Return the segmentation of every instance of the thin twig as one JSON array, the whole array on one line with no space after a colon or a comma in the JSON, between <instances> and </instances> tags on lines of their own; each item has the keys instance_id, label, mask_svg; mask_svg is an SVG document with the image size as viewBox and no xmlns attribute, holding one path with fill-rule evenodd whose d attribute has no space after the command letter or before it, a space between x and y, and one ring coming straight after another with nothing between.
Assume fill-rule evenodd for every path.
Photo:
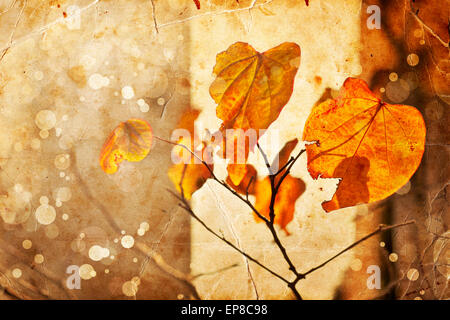
<instances>
[{"instance_id":1,"label":"thin twig","mask_svg":"<svg viewBox=\"0 0 450 320\"><path fill-rule=\"evenodd\" d=\"M423 28L427 30L430 34L440 42L444 47L449 48L449 43L445 42L439 35L422 20L414 10L412 3L410 1L410 13Z\"/></svg>"},{"instance_id":2,"label":"thin twig","mask_svg":"<svg viewBox=\"0 0 450 320\"><path fill-rule=\"evenodd\" d=\"M259 218L265 222L269 220L268 219L259 213L250 201L244 198L237 192L233 189L225 182L217 178L210 166L196 154L186 146L157 136L154 136L154 138L167 143L184 148L185 149L189 152L206 167L211 175L211 178L217 182L228 190L242 201L247 204L258 217Z\"/></svg>"},{"instance_id":3,"label":"thin twig","mask_svg":"<svg viewBox=\"0 0 450 320\"><path fill-rule=\"evenodd\" d=\"M191 280L194 280L200 277L206 276L213 275L226 271L239 266L238 262L233 264L226 267L224 267L214 271L201 273L191 276Z\"/></svg>"},{"instance_id":4,"label":"thin twig","mask_svg":"<svg viewBox=\"0 0 450 320\"><path fill-rule=\"evenodd\" d=\"M278 174L284 170L284 165L277 173L273 174L272 173L270 164L266 154L262 149L258 143L257 146L264 159L266 165L269 170L270 176L269 176L271 187L271 198L269 206L269 220L266 224L274 239L274 241L283 256L284 260L286 261L289 266L289 270L294 273L296 281L297 281L305 276L299 274L294 264L290 258L288 254L286 249L282 243L279 237L274 225L275 219L275 207L276 196L282 183L288 174L289 174L290 170L299 157L300 157L306 149L302 149L294 159L290 163L289 167L287 167L286 171L277 182L276 178ZM290 283L289 286L299 300L302 300L301 296L295 287L295 283Z\"/></svg>"},{"instance_id":5,"label":"thin twig","mask_svg":"<svg viewBox=\"0 0 450 320\"><path fill-rule=\"evenodd\" d=\"M156 18L156 10L155 5L153 0L150 0L151 5L152 9L152 15L155 29L158 34L159 32L159 30Z\"/></svg>"},{"instance_id":6,"label":"thin twig","mask_svg":"<svg viewBox=\"0 0 450 320\"><path fill-rule=\"evenodd\" d=\"M167 190L171 193L182 203L178 205L186 211L209 232L219 239L224 242L238 252L243 255L251 261L255 263L259 266L267 271L284 282L289 284L289 280L285 279L285 278L261 263L255 258L254 258L236 246L228 240L222 235L220 235L215 231L208 226L205 222L196 215L190 206L186 199L176 194L170 190Z\"/></svg>"},{"instance_id":7,"label":"thin twig","mask_svg":"<svg viewBox=\"0 0 450 320\"><path fill-rule=\"evenodd\" d=\"M253 205L248 199L248 191L245 199L234 190L226 183L218 179L209 165L191 150L187 146L155 136L159 140L184 148L200 161L207 168L211 175L212 179L216 181L248 205L258 217L265 222L273 237L276 244L289 266L289 269L295 274L295 279L299 279L299 274L296 269L295 266L289 257L285 248L281 242L274 226L275 215L274 212L274 205L276 193L272 193L271 207L269 219L263 216ZM185 199L183 189L181 188L183 176L179 184L181 192L181 197L176 196L182 203L181 207L185 209L190 215L204 226L207 230L226 243L245 256L250 260L254 262L280 279L286 282L298 300L302 300L302 297L295 287L295 283L289 281L262 264L254 258L250 256L225 238L225 237L218 234L210 228L199 218L195 214L189 204ZM267 157L258 144L258 148L262 153L270 173L270 166ZM289 170L304 151L303 149L291 162L291 164L288 169ZM270 175L272 190L275 190L275 175ZM286 176L282 176L278 186L279 187Z\"/></svg>"},{"instance_id":8,"label":"thin twig","mask_svg":"<svg viewBox=\"0 0 450 320\"><path fill-rule=\"evenodd\" d=\"M180 271L174 268L170 265L166 263L162 256L151 249L143 243L138 243L135 244L137 248L154 262L157 267L165 273L168 274L182 283L189 288L191 292L194 299L201 300L200 296L197 291L195 286L191 283L192 277L187 275Z\"/></svg>"},{"instance_id":9,"label":"thin twig","mask_svg":"<svg viewBox=\"0 0 450 320\"><path fill-rule=\"evenodd\" d=\"M413 224L417 221L411 220L409 221L389 226L381 224L379 225L377 229L358 240L330 258L316 267L312 268L306 272L303 273L303 277L321 268L344 253L348 251L359 244L373 236L381 232L396 228L401 227L408 225Z\"/></svg>"}]
</instances>

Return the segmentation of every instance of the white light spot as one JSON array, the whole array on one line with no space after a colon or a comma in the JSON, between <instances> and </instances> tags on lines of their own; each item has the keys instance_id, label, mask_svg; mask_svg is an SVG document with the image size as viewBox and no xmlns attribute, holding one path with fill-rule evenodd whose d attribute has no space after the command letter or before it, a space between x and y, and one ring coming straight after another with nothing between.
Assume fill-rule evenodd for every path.
<instances>
[{"instance_id":1,"label":"white light spot","mask_svg":"<svg viewBox=\"0 0 450 320\"><path fill-rule=\"evenodd\" d=\"M132 248L134 245L134 238L130 235L126 235L121 239L121 243L124 248Z\"/></svg>"},{"instance_id":2,"label":"white light spot","mask_svg":"<svg viewBox=\"0 0 450 320\"><path fill-rule=\"evenodd\" d=\"M132 87L130 86L126 86L122 88L121 93L123 98L126 99L132 99L134 96L134 91Z\"/></svg>"},{"instance_id":3,"label":"white light spot","mask_svg":"<svg viewBox=\"0 0 450 320\"><path fill-rule=\"evenodd\" d=\"M140 228L144 230L145 231L149 231L149 227L150 227L148 223L147 222L143 222L140 224Z\"/></svg>"},{"instance_id":4,"label":"white light spot","mask_svg":"<svg viewBox=\"0 0 450 320\"><path fill-rule=\"evenodd\" d=\"M46 204L43 204L37 208L35 212L35 216L37 220L40 224L47 225L53 223L56 217L56 212L54 208L50 205Z\"/></svg>"},{"instance_id":5,"label":"white light spot","mask_svg":"<svg viewBox=\"0 0 450 320\"><path fill-rule=\"evenodd\" d=\"M35 80L39 81L43 79L43 75L44 76L42 71L36 71L35 73L34 71L34 76Z\"/></svg>"},{"instance_id":6,"label":"white light spot","mask_svg":"<svg viewBox=\"0 0 450 320\"><path fill-rule=\"evenodd\" d=\"M148 112L150 107L149 106L145 101L144 99L141 99L137 100L137 103L141 112L145 113Z\"/></svg>"},{"instance_id":7,"label":"white light spot","mask_svg":"<svg viewBox=\"0 0 450 320\"><path fill-rule=\"evenodd\" d=\"M109 249L105 248L102 247L98 245L93 245L89 250L89 257L94 261L99 261L104 258L108 257L110 253Z\"/></svg>"},{"instance_id":8,"label":"white light spot","mask_svg":"<svg viewBox=\"0 0 450 320\"><path fill-rule=\"evenodd\" d=\"M40 110L36 115L35 119L35 123L38 127L39 129L43 130L47 130L51 129L55 126L56 122L56 117L53 111L49 110Z\"/></svg>"},{"instance_id":9,"label":"white light spot","mask_svg":"<svg viewBox=\"0 0 450 320\"><path fill-rule=\"evenodd\" d=\"M16 277L16 279L21 277L22 276L22 272L21 269L17 268L16 268L12 270L12 274L15 279Z\"/></svg>"},{"instance_id":10,"label":"white light spot","mask_svg":"<svg viewBox=\"0 0 450 320\"><path fill-rule=\"evenodd\" d=\"M50 202L49 201L48 197L44 196L41 196L39 200L41 205L46 205Z\"/></svg>"},{"instance_id":11,"label":"white light spot","mask_svg":"<svg viewBox=\"0 0 450 320\"><path fill-rule=\"evenodd\" d=\"M157 99L157 104L161 106L163 106L165 103L165 99L161 97Z\"/></svg>"},{"instance_id":12,"label":"white light spot","mask_svg":"<svg viewBox=\"0 0 450 320\"><path fill-rule=\"evenodd\" d=\"M90 75L88 82L89 85L92 89L97 90L103 87L105 87L109 85L110 81L108 77L104 77L101 75L97 73Z\"/></svg>"},{"instance_id":13,"label":"white light spot","mask_svg":"<svg viewBox=\"0 0 450 320\"><path fill-rule=\"evenodd\" d=\"M35 254L34 261L37 264L42 264L44 261L44 256L41 254L37 254L36 256Z\"/></svg>"}]
</instances>

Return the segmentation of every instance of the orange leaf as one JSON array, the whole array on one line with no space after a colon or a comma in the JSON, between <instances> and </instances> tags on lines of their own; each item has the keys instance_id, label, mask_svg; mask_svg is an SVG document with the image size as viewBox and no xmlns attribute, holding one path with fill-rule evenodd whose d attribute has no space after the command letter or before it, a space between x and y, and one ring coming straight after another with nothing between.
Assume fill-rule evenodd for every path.
<instances>
[{"instance_id":1,"label":"orange leaf","mask_svg":"<svg viewBox=\"0 0 450 320\"><path fill-rule=\"evenodd\" d=\"M275 218L274 223L277 224L288 234L286 227L292 220L294 215L296 201L304 192L306 187L304 182L299 178L292 177L291 175L287 175L281 184L275 199L274 208ZM255 205L256 210L264 216L269 219L271 196L271 189L270 178L268 176L262 180L257 181L255 188L255 194L256 198ZM254 214L256 221L260 222L261 220Z\"/></svg>"},{"instance_id":2,"label":"orange leaf","mask_svg":"<svg viewBox=\"0 0 450 320\"><path fill-rule=\"evenodd\" d=\"M177 128L182 128L188 130L193 136L194 134L194 124L195 120L199 117L200 111L196 109L193 109L189 107L184 112L179 121L178 120Z\"/></svg>"},{"instance_id":3,"label":"orange leaf","mask_svg":"<svg viewBox=\"0 0 450 320\"><path fill-rule=\"evenodd\" d=\"M194 192L202 187L206 180L211 177L209 170L202 164L188 164L180 163L170 167L168 173L169 178L173 183L178 192L183 191L185 197L188 201ZM181 180L182 181L181 185L183 189L181 191L180 184Z\"/></svg>"},{"instance_id":4,"label":"orange leaf","mask_svg":"<svg viewBox=\"0 0 450 320\"><path fill-rule=\"evenodd\" d=\"M256 184L257 174L256 170L252 165L246 164L245 167L245 172L244 176L240 181L238 184L234 184L233 180L232 180L230 175L227 177L226 182L228 185L236 191L242 194L246 194L248 190L248 194L254 194L255 184ZM230 172L230 168L227 168L229 173ZM252 182L251 184L249 183Z\"/></svg>"},{"instance_id":5,"label":"orange leaf","mask_svg":"<svg viewBox=\"0 0 450 320\"><path fill-rule=\"evenodd\" d=\"M295 212L295 201L304 193L306 186L302 179L293 177L289 173L282 182L275 197L274 208L275 219L273 223L277 224L288 234L286 227L292 220ZM262 180L258 180L256 183L254 193L256 198L255 205L256 210L270 220L270 206L272 193L270 177L266 177ZM287 142L277 155L274 161L279 161L278 165L280 169L288 162L291 154L298 142L297 138ZM277 175L274 182L276 186L286 170L285 169ZM254 214L255 220L259 222L262 220ZM275 168L274 163L272 163L272 168Z\"/></svg>"},{"instance_id":6,"label":"orange leaf","mask_svg":"<svg viewBox=\"0 0 450 320\"><path fill-rule=\"evenodd\" d=\"M197 9L200 9L200 5L201 7L200 2L199 0L194 0L195 6L196 4Z\"/></svg>"},{"instance_id":7,"label":"orange leaf","mask_svg":"<svg viewBox=\"0 0 450 320\"><path fill-rule=\"evenodd\" d=\"M259 132L256 132L256 139L252 141L245 139L236 146L236 141L242 137L239 132L230 137L226 135L226 129L267 129L272 122L276 120L279 114L291 97L294 81L300 62L300 48L297 44L286 42L263 53L259 53L247 43L237 42L229 47L226 51L219 53L216 58L216 64L213 71L217 75L210 87L210 94L217 104L216 114L223 122L220 129L225 139L230 140L223 143L223 157L226 153L225 149L229 148L231 143L235 146L233 163L241 166L231 166L229 172L234 184L238 185L245 175L245 163L249 152L254 146L259 137ZM245 159L241 162L236 159L236 150L241 152Z\"/></svg>"},{"instance_id":8,"label":"orange leaf","mask_svg":"<svg viewBox=\"0 0 450 320\"><path fill-rule=\"evenodd\" d=\"M203 186L206 180L211 177L210 171L202 164L196 163L196 158L192 154L187 152L182 146L174 146L173 150L182 163L175 164L170 167L168 171L168 175L178 192L183 191L185 198L189 200L194 192ZM188 108L183 114L178 123L177 128L189 130L191 135L190 140L186 138L180 138L177 143L184 145L192 151L199 158L203 159L204 155L208 156L208 154L204 153L206 145L195 136L194 123L200 112L199 110ZM202 143L202 150L197 150L197 145L199 145ZM204 160L210 163L209 158ZM180 188L180 182L183 189ZM209 166L213 169L212 165Z\"/></svg>"},{"instance_id":9,"label":"orange leaf","mask_svg":"<svg viewBox=\"0 0 450 320\"><path fill-rule=\"evenodd\" d=\"M151 148L153 135L151 127L145 120L139 119L131 119L124 122L121 122L112 132L104 143L99 159L101 168L108 174L112 174L116 172L120 163L124 160L135 162L143 160L147 155Z\"/></svg>"},{"instance_id":10,"label":"orange leaf","mask_svg":"<svg viewBox=\"0 0 450 320\"><path fill-rule=\"evenodd\" d=\"M177 124L177 129L185 129L189 131L191 137L181 137L176 143L186 146L189 150L194 151L201 142L195 134L194 123L201 111L188 107L184 112ZM181 160L185 163L194 162L194 156L191 154L184 148L180 146L175 146L173 149L173 154L177 156Z\"/></svg>"},{"instance_id":11,"label":"orange leaf","mask_svg":"<svg viewBox=\"0 0 450 320\"><path fill-rule=\"evenodd\" d=\"M286 165L290 158L290 156L292 152L295 148L298 143L298 139L294 139L292 140L287 142L285 145L278 154L272 163L271 167L273 171L277 172L279 170L284 166ZM277 177L277 178L281 177L283 173L281 172L280 172Z\"/></svg>"},{"instance_id":12,"label":"orange leaf","mask_svg":"<svg viewBox=\"0 0 450 320\"><path fill-rule=\"evenodd\" d=\"M261 54L246 43L238 42L230 46L226 51L217 54L216 63L213 71L216 75L216 80L210 85L210 94L218 105L216 109L217 116L224 121L223 126L227 128L258 129L266 129L278 116L282 109L289 100L292 93L295 76L300 63L300 47L294 43L284 43Z\"/></svg>"},{"instance_id":13,"label":"orange leaf","mask_svg":"<svg viewBox=\"0 0 450 320\"><path fill-rule=\"evenodd\" d=\"M392 194L406 183L418 168L424 151L426 128L421 114L415 107L404 105L391 105L383 102L373 94L363 80L348 78L344 83L337 98L328 100L314 107L305 125L303 140L319 142L315 144L307 145L308 171L315 180L320 176L324 178L342 178L332 200L321 204L327 212L363 203L369 203L383 199Z\"/></svg>"},{"instance_id":14,"label":"orange leaf","mask_svg":"<svg viewBox=\"0 0 450 320\"><path fill-rule=\"evenodd\" d=\"M241 183L245 176L247 172L247 165L245 164L235 164L231 163L227 165L227 167L228 177L234 185L238 185Z\"/></svg>"}]
</instances>

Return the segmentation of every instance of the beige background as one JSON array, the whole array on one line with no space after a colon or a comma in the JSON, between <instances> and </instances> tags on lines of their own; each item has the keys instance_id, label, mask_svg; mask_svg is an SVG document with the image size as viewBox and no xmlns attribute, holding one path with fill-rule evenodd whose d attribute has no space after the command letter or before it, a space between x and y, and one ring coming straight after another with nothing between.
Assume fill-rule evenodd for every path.
<instances>
[{"instance_id":1,"label":"beige background","mask_svg":"<svg viewBox=\"0 0 450 320\"><path fill-rule=\"evenodd\" d=\"M0 298L43 299L53 298L124 299L182 299L190 297L191 291L170 272L156 265L149 255L159 253L168 265L185 274L214 273L197 278L193 281L202 299L293 298L284 284L254 265L207 233L182 210L167 189L172 187L166 173L170 163L170 145L156 140L149 156L140 163L124 163L116 174L108 176L99 168L98 157L105 138L121 122L133 117L147 119L158 136L168 139L184 109L191 106L202 111L195 124L198 129L214 131L221 125L215 114L215 105L208 92L216 55L238 40L248 42L260 53L288 40L301 45L301 62L291 99L269 130L279 134L281 147L288 140L301 137L304 123L312 107L328 87L333 95L347 77L360 75L369 81L379 67L393 68L389 54L376 61L367 55L388 53L375 46L384 39L367 42L365 6L358 0L312 1L308 7L300 0L201 0L202 8L198 11L191 0L111 0L107 1L67 0L0 0ZM287 226L291 236L280 235L299 270L304 271L323 261L375 227L381 220L381 215L362 206L325 214L319 203L332 197L337 180L312 180L307 173L305 158L301 158L293 168L293 175L306 181L307 190L297 201L294 220ZM192 207L210 226L281 274L288 276L288 268L273 244L264 225L255 222L249 210L211 179L192 198ZM337 287L358 275L341 297L356 298L353 289L364 290L367 264L378 263L379 238L361 251L348 252L299 283L298 288L306 299L331 299L338 296ZM68 265L82 266L81 290L70 290L65 286ZM251 154L250 161L260 172L264 171L263 159ZM215 171L219 178L226 178L225 166L217 159ZM279 150L267 148L263 138L261 143L271 158ZM126 249L129 236L133 237L135 246ZM235 263L239 266L224 271L213 272ZM99 245L105 256L96 262ZM142 235L142 223L148 223L148 230ZM41 110L46 110L48 117L37 116ZM361 228L360 220L369 221Z\"/></svg>"}]
</instances>

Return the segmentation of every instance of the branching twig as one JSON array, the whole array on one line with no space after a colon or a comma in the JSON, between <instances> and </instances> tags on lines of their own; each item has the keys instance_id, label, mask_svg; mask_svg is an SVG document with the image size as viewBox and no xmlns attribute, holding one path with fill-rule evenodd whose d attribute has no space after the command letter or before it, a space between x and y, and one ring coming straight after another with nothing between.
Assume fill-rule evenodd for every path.
<instances>
[{"instance_id":1,"label":"branching twig","mask_svg":"<svg viewBox=\"0 0 450 320\"><path fill-rule=\"evenodd\" d=\"M285 278L261 263L255 258L254 258L236 246L228 240L222 235L219 234L208 226L208 225L196 215L185 198L174 193L170 190L167 191L171 192L181 203L178 205L186 211L209 232L219 239L224 242L238 252L270 273L284 282L289 284L289 280L285 279Z\"/></svg>"},{"instance_id":2,"label":"branching twig","mask_svg":"<svg viewBox=\"0 0 450 320\"><path fill-rule=\"evenodd\" d=\"M157 136L154 136L154 138L167 143L184 148L185 149L190 153L206 167L211 175L211 178L217 182L228 190L234 195L249 206L256 215L262 220L266 222L268 219L259 213L259 212L248 199L243 198L240 194L233 189L225 182L217 178L210 166L203 160L185 145L181 144L168 140L162 138Z\"/></svg>"},{"instance_id":3,"label":"branching twig","mask_svg":"<svg viewBox=\"0 0 450 320\"><path fill-rule=\"evenodd\" d=\"M209 165L185 145L166 140L159 137L154 137L160 140L184 148L200 161L207 168L211 175L212 179L216 181L248 205L257 216L265 222L271 233L277 246L280 250L284 258L289 265L289 269L294 272L295 278L296 280L299 275L294 265L290 259L284 247L279 238L274 225L275 214L274 211L274 203L276 193L272 193L271 210L270 209L271 214L268 219L259 212L248 199L248 190L249 186L252 181L250 181L247 190L246 198L244 198L234 190L225 182L218 179ZM184 196L182 185L184 173L180 179L179 186L181 193L181 197L175 196L183 203L179 206L184 209L196 220L202 224L204 228L249 259L264 269L288 284L297 299L301 300L302 299L294 284L261 263L233 244L223 236L218 234L208 226L195 214ZM288 173L290 169L295 162L304 151L303 149L290 164L287 170ZM271 180L272 190L275 190L275 175L271 175ZM270 166L268 163L267 157L263 151L262 154L270 171ZM281 183L287 175L284 175L280 178L278 188ZM258 143L258 148L261 150Z\"/></svg>"},{"instance_id":4,"label":"branching twig","mask_svg":"<svg viewBox=\"0 0 450 320\"><path fill-rule=\"evenodd\" d=\"M405 222L394 225L388 226L383 224L379 225L377 229L358 240L330 258L316 267L312 268L303 274L305 276L321 268L344 253L348 251L359 244L373 236L381 232L415 223L415 220L411 220L406 222Z\"/></svg>"},{"instance_id":5,"label":"branching twig","mask_svg":"<svg viewBox=\"0 0 450 320\"><path fill-rule=\"evenodd\" d=\"M295 266L279 238L274 225L275 217L275 212L274 207L276 196L284 179L289 175L290 171L295 163L307 149L302 149L295 157L291 157L277 172L273 173L269 162L267 156L257 143L258 148L263 156L265 163L271 174L269 176L271 184L271 197L269 219L258 212L248 198L248 190L252 181L253 176L249 182L246 189L246 198L244 198L225 182L218 179L209 165L185 145L163 139L159 137L154 137L162 141L184 148L200 161L209 171L212 179L216 181L249 206L256 215L263 220L270 231L278 248L289 266L289 270L295 275L295 279L290 281L263 264L236 246L224 237L213 230L201 219L197 216L184 196L182 185L184 173L179 184L181 192L181 197L169 190L180 202L179 206L185 210L209 232L235 250L273 275L287 284L298 300L303 300L296 287L297 283L311 273L323 267L344 253L350 250L359 244L373 236L381 232L415 223L413 220L391 226L383 225L379 225L377 229L356 241L324 262L303 273L298 272Z\"/></svg>"},{"instance_id":6,"label":"branching twig","mask_svg":"<svg viewBox=\"0 0 450 320\"><path fill-rule=\"evenodd\" d=\"M274 226L275 216L275 204L276 196L282 183L288 174L289 174L290 170L299 157L304 153L305 149L302 149L298 154L292 161L288 161L289 165L286 170L281 177L277 180L278 175L285 170L285 165L279 170L275 173L272 172L270 163L269 162L267 156L258 143L257 146L264 159L266 165L269 170L270 176L269 176L271 187L271 198L269 208L269 220L266 224L272 234L273 237L276 244L289 266L289 268L294 274L298 278L299 274L295 266L287 253L286 249L281 242Z\"/></svg>"},{"instance_id":7,"label":"branching twig","mask_svg":"<svg viewBox=\"0 0 450 320\"><path fill-rule=\"evenodd\" d=\"M191 282L192 278L189 276L167 264L161 255L157 253L152 250L146 245L142 243L136 243L136 247L153 261L157 267L165 273L168 274L182 283L189 288L191 292L193 297L198 300L202 300L201 299L195 287Z\"/></svg>"}]
</instances>

